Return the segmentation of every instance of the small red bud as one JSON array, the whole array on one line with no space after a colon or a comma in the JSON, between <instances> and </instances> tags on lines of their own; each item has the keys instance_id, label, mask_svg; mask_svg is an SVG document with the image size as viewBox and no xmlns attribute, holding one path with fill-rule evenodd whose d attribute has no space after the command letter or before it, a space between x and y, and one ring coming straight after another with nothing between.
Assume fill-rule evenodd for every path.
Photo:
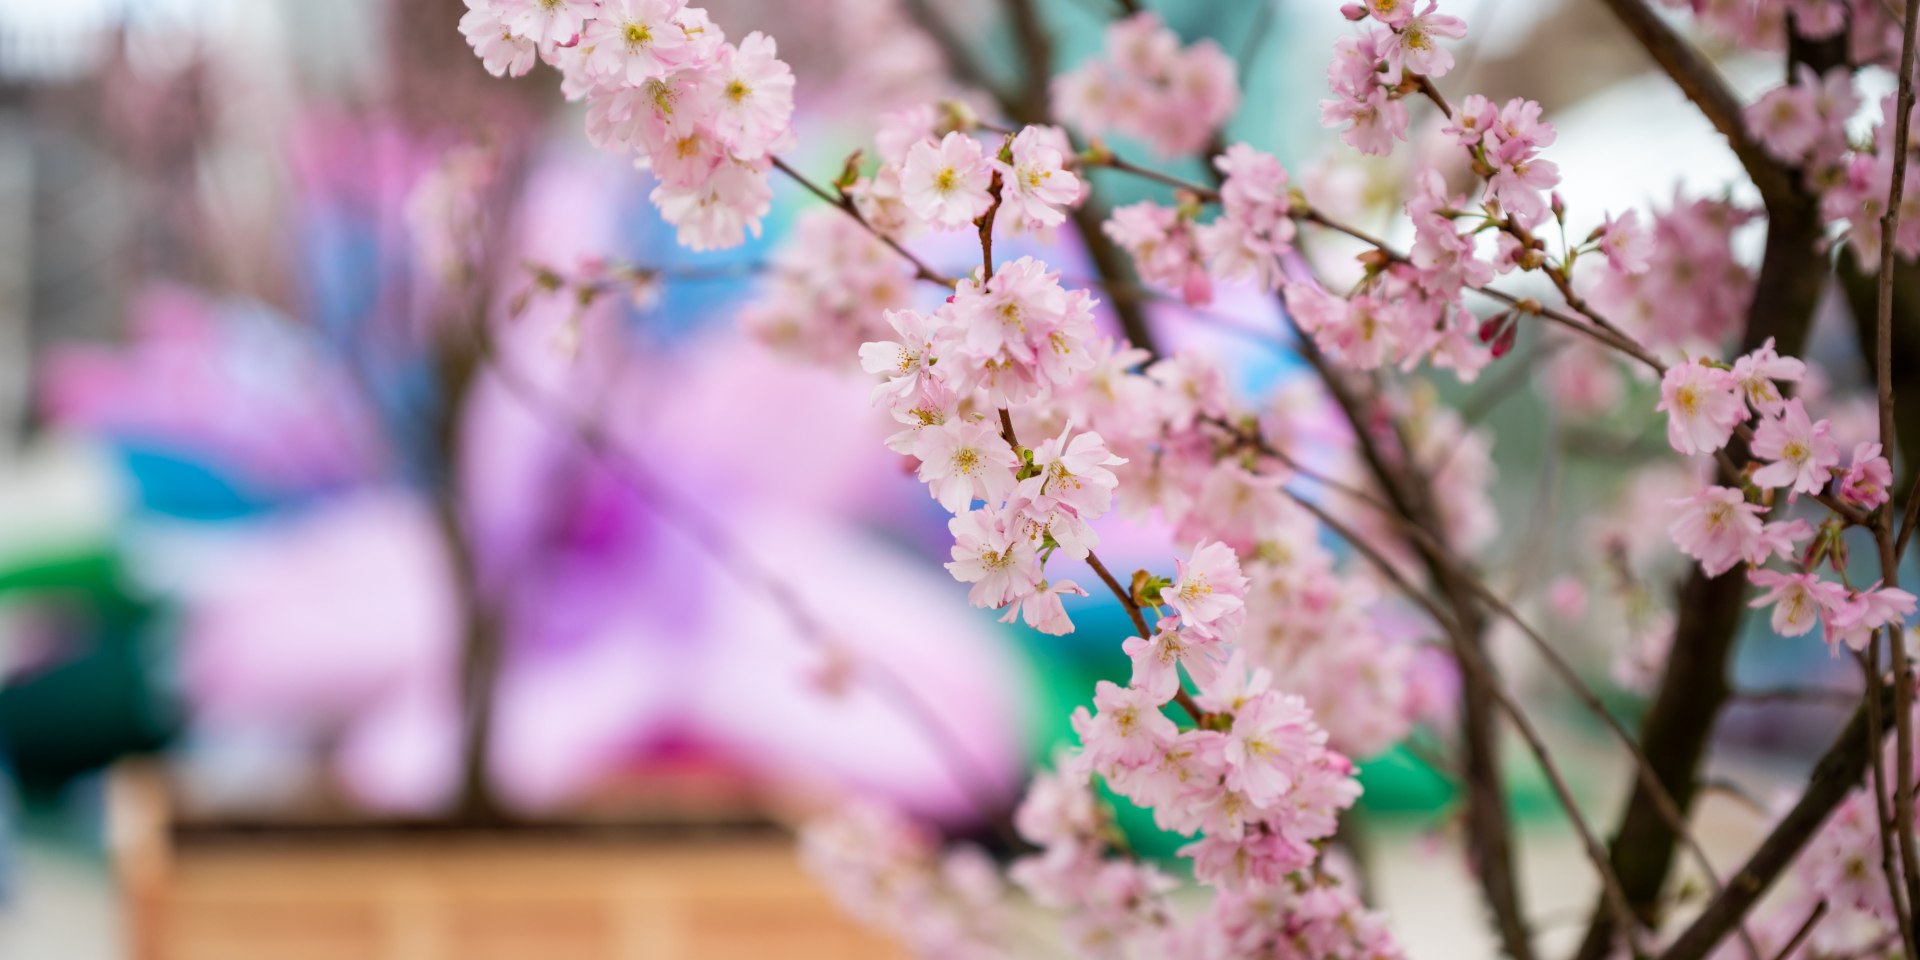
<instances>
[{"instance_id":1,"label":"small red bud","mask_svg":"<svg viewBox=\"0 0 1920 960\"><path fill-rule=\"evenodd\" d=\"M1479 328L1479 338L1482 343L1490 342L1500 331L1507 318L1506 314L1500 314L1483 321Z\"/></svg>"},{"instance_id":2,"label":"small red bud","mask_svg":"<svg viewBox=\"0 0 1920 960\"><path fill-rule=\"evenodd\" d=\"M1491 346L1492 355L1496 358L1502 357L1512 350L1516 339L1518 324L1509 324Z\"/></svg>"}]
</instances>

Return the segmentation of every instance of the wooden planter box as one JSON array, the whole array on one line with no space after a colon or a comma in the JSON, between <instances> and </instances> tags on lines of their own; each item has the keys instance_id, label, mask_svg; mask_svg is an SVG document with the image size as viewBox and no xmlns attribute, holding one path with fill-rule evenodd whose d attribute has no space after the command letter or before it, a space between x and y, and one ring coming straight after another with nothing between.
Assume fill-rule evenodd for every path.
<instances>
[{"instance_id":1,"label":"wooden planter box","mask_svg":"<svg viewBox=\"0 0 1920 960\"><path fill-rule=\"evenodd\" d=\"M874 958L902 956L899 948L849 922L798 864L790 835L772 826L695 827L559 824L480 830L421 824L324 823L256 825L180 824L170 813L163 779L144 771L116 777L111 816L117 865L135 960L673 960L677 958Z\"/></svg>"}]
</instances>

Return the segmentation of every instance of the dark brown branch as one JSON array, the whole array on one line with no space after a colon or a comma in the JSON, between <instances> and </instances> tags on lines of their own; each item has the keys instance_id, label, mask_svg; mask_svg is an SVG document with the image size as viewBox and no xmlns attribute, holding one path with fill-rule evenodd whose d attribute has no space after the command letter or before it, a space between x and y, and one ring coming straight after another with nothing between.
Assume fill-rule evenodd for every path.
<instances>
[{"instance_id":1,"label":"dark brown branch","mask_svg":"<svg viewBox=\"0 0 1920 960\"><path fill-rule=\"evenodd\" d=\"M1658 960L1699 960L1709 954L1762 896L1844 798L1862 783L1870 755L1880 748L1869 741L1866 704L1862 705L1814 768L1807 789L1793 807L1729 881L1724 892L1714 898Z\"/></svg>"},{"instance_id":2,"label":"dark brown branch","mask_svg":"<svg viewBox=\"0 0 1920 960\"><path fill-rule=\"evenodd\" d=\"M1769 210L1799 193L1793 172L1771 158L1744 127L1741 102L1721 76L1715 66L1677 34L1644 0L1602 0L1648 53L1724 137L1761 194Z\"/></svg>"},{"instance_id":3,"label":"dark brown branch","mask_svg":"<svg viewBox=\"0 0 1920 960\"><path fill-rule=\"evenodd\" d=\"M1746 578L1737 571L1710 578L1697 568L1691 571L1679 591L1673 655L1641 725L1641 739L1663 785L1685 814L1689 811L1714 725L1731 692L1730 674L1738 627L1745 613ZM1786 193L1767 196L1768 225L1764 252L1739 352L1749 353L1771 337L1782 354L1801 355L1828 267L1820 251L1822 223L1815 200L1788 180ZM1678 838L1662 818L1652 795L1637 783L1614 834L1611 854L1628 893L1643 917L1657 919ZM1609 954L1614 937L1612 918L1596 903L1592 922L1575 960L1599 960ZM1744 441L1728 444L1717 483L1734 486L1749 457ZM1605 0L1617 8L1652 14L1635 0ZM1698 59L1659 23L1660 40ZM1795 48L1796 62L1811 62L1830 53ZM1717 76L1700 63L1721 95Z\"/></svg>"},{"instance_id":4,"label":"dark brown branch","mask_svg":"<svg viewBox=\"0 0 1920 960\"><path fill-rule=\"evenodd\" d=\"M1450 610L1457 629L1449 634L1463 668L1461 707L1461 772L1467 795L1465 824L1470 858L1505 952L1516 960L1531 960L1535 953L1519 897L1510 819L1500 773L1497 712L1491 683L1498 680L1490 665L1484 672L1467 666L1480 658L1486 624L1484 615L1469 589L1457 581L1452 567L1421 544L1412 545ZM1427 478L1412 464L1411 452L1401 436L1391 456L1375 438L1369 405L1289 316L1299 353L1312 366L1348 422L1364 460L1396 512L1410 524L1429 530L1443 529Z\"/></svg>"}]
</instances>

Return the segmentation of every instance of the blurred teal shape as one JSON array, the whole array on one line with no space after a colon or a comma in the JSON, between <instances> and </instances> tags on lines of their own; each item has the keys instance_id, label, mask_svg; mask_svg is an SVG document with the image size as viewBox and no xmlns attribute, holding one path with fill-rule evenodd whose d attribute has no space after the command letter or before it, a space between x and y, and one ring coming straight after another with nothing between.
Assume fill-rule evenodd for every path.
<instances>
[{"instance_id":1,"label":"blurred teal shape","mask_svg":"<svg viewBox=\"0 0 1920 960\"><path fill-rule=\"evenodd\" d=\"M56 793L76 778L103 768L124 755L155 750L165 745L179 725L175 711L162 694L148 644L157 608L129 594L117 555L103 550L28 562L0 572L0 599L27 604L58 627L63 655L0 686L0 748L28 798Z\"/></svg>"},{"instance_id":2,"label":"blurred teal shape","mask_svg":"<svg viewBox=\"0 0 1920 960\"><path fill-rule=\"evenodd\" d=\"M215 465L165 449L123 441L119 445L122 461L135 486L139 504L159 514L183 519L209 521L234 519L258 513L271 505L266 499L251 495Z\"/></svg>"}]
</instances>

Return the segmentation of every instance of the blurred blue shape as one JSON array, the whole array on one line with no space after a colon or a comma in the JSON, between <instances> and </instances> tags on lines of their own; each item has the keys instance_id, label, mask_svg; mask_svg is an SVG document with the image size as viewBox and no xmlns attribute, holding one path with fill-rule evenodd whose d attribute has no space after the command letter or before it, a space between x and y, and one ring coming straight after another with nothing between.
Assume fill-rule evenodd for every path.
<instances>
[{"instance_id":1,"label":"blurred blue shape","mask_svg":"<svg viewBox=\"0 0 1920 960\"><path fill-rule=\"evenodd\" d=\"M271 508L271 502L244 490L237 481L222 472L216 465L193 459L173 450L124 441L119 445L123 463L135 487L139 503L145 508L160 514L183 519L209 521L228 520L255 515Z\"/></svg>"}]
</instances>

